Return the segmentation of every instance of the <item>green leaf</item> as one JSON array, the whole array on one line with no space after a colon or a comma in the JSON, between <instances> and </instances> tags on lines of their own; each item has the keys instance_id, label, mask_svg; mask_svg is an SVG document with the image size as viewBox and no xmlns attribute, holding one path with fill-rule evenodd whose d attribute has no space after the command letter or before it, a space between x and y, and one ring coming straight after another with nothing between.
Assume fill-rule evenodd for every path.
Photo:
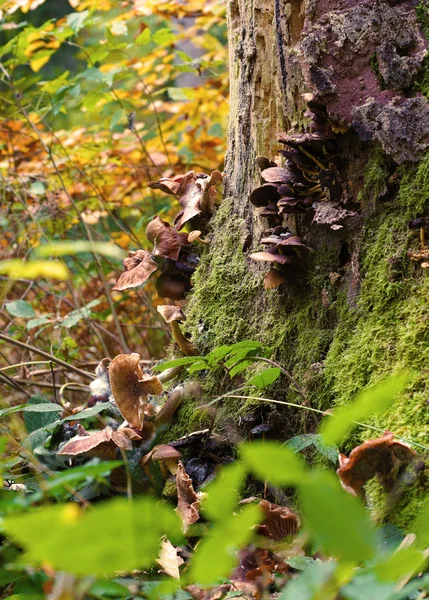
<instances>
[{"instance_id":1,"label":"green leaf","mask_svg":"<svg viewBox=\"0 0 429 600\"><path fill-rule=\"evenodd\" d=\"M32 306L27 302L23 300L14 300L16 301L7 302L5 305L6 310L14 317L27 318L35 317L36 314Z\"/></svg>"},{"instance_id":2,"label":"green leaf","mask_svg":"<svg viewBox=\"0 0 429 600\"><path fill-rule=\"evenodd\" d=\"M243 459L253 474L262 481L268 480L272 485L287 486L293 486L301 484L305 481L307 476L305 466L301 459L291 450L273 441L255 441L255 442L244 444L240 447L240 453Z\"/></svg>"},{"instance_id":3,"label":"green leaf","mask_svg":"<svg viewBox=\"0 0 429 600\"><path fill-rule=\"evenodd\" d=\"M419 547L424 548L429 547L429 495L426 499L420 512L420 514L416 521L413 531L415 531L417 537L416 541Z\"/></svg>"},{"instance_id":4,"label":"green leaf","mask_svg":"<svg viewBox=\"0 0 429 600\"><path fill-rule=\"evenodd\" d=\"M266 369L250 378L246 383L246 385L252 385L260 389L264 389L276 381L279 377L281 373L280 368L276 367L270 367Z\"/></svg>"},{"instance_id":5,"label":"green leaf","mask_svg":"<svg viewBox=\"0 0 429 600\"><path fill-rule=\"evenodd\" d=\"M26 329L29 330L51 322L52 322L52 318L53 314L52 313L48 313L29 320L26 325Z\"/></svg>"},{"instance_id":6,"label":"green leaf","mask_svg":"<svg viewBox=\"0 0 429 600\"><path fill-rule=\"evenodd\" d=\"M308 475L300 487L300 491L306 526L325 553L350 563L358 563L371 558L375 555L376 541L375 533L364 508L359 500L342 489L336 477L328 472L316 471Z\"/></svg>"},{"instance_id":7,"label":"green leaf","mask_svg":"<svg viewBox=\"0 0 429 600\"><path fill-rule=\"evenodd\" d=\"M72 29L75 34L79 32L84 26L85 21L89 14L88 10L80 12L76 12L68 14L66 18L67 25Z\"/></svg>"},{"instance_id":8,"label":"green leaf","mask_svg":"<svg viewBox=\"0 0 429 600\"><path fill-rule=\"evenodd\" d=\"M391 598L395 588L395 583L380 582L373 573L367 573L358 573L350 583L341 589L341 598L348 600L388 600Z\"/></svg>"},{"instance_id":9,"label":"green leaf","mask_svg":"<svg viewBox=\"0 0 429 600\"><path fill-rule=\"evenodd\" d=\"M87 419L97 415L105 410L111 410L113 405L109 402L105 402L103 403L98 403L94 406L90 408L85 409L73 415L70 415L61 420L64 422L70 421Z\"/></svg>"},{"instance_id":10,"label":"green leaf","mask_svg":"<svg viewBox=\"0 0 429 600\"><path fill-rule=\"evenodd\" d=\"M134 43L139 45L141 46L145 45L149 43L151 39L151 34L150 29L147 27L135 38Z\"/></svg>"},{"instance_id":11,"label":"green leaf","mask_svg":"<svg viewBox=\"0 0 429 600\"><path fill-rule=\"evenodd\" d=\"M301 434L290 439L286 442L285 446L297 452L299 452L313 445L322 455L330 461L336 464L338 459L338 450L336 446L327 446L324 442L322 436L319 434Z\"/></svg>"},{"instance_id":12,"label":"green leaf","mask_svg":"<svg viewBox=\"0 0 429 600\"><path fill-rule=\"evenodd\" d=\"M173 508L150 497L133 498L132 504L125 497L96 504L88 511L84 512L74 503L50 506L21 515L6 517L3 522L4 531L27 551L22 558L25 563L35 565L46 561L55 569L82 576L106 576L118 571L126 571L149 568L158 556L161 536L166 535L172 543L181 543L183 539L179 519Z\"/></svg>"},{"instance_id":13,"label":"green leaf","mask_svg":"<svg viewBox=\"0 0 429 600\"><path fill-rule=\"evenodd\" d=\"M125 251L118 246L111 243L99 242L94 242L82 240L80 241L62 241L38 246L35 251L36 255L40 257L51 256L58 256L73 255L87 252L101 255L120 260L122 260L126 255Z\"/></svg>"},{"instance_id":14,"label":"green leaf","mask_svg":"<svg viewBox=\"0 0 429 600\"><path fill-rule=\"evenodd\" d=\"M7 408L0 410L0 419L10 414L17 412L31 412L40 413L55 412L57 413L62 412L63 409L59 405L50 403L43 403L39 404L23 404L18 406L12 407Z\"/></svg>"},{"instance_id":15,"label":"green leaf","mask_svg":"<svg viewBox=\"0 0 429 600\"><path fill-rule=\"evenodd\" d=\"M193 88L176 88L170 87L167 88L170 99L176 101L183 101L190 100L195 98L195 92Z\"/></svg>"},{"instance_id":16,"label":"green leaf","mask_svg":"<svg viewBox=\"0 0 429 600\"><path fill-rule=\"evenodd\" d=\"M243 464L239 462L224 466L217 475L213 482L210 483L204 491L208 493L204 500L202 506L203 512L206 517L212 520L221 520L229 517L232 513L240 498L240 492L246 475L246 471Z\"/></svg>"},{"instance_id":17,"label":"green leaf","mask_svg":"<svg viewBox=\"0 0 429 600\"><path fill-rule=\"evenodd\" d=\"M152 368L153 371L162 371L179 366L191 365L197 362L201 361L202 357L198 356L192 357L186 357L160 363Z\"/></svg>"},{"instance_id":18,"label":"green leaf","mask_svg":"<svg viewBox=\"0 0 429 600\"><path fill-rule=\"evenodd\" d=\"M316 561L303 571L301 575L287 583L279 599L280 600L330 600L334 598L335 590L336 589L334 575L337 566L335 562L331 561L326 562Z\"/></svg>"},{"instance_id":19,"label":"green leaf","mask_svg":"<svg viewBox=\"0 0 429 600\"><path fill-rule=\"evenodd\" d=\"M320 431L325 441L329 445L336 444L355 426L354 422L359 421L371 415L381 414L390 407L398 393L404 389L408 378L408 372L393 376L370 388L366 389L359 393L357 397L351 405L339 408L330 416L325 418L322 424Z\"/></svg>"},{"instance_id":20,"label":"green leaf","mask_svg":"<svg viewBox=\"0 0 429 600\"><path fill-rule=\"evenodd\" d=\"M196 362L188 368L188 372L191 374L202 370L206 370L208 367L207 363L203 360L201 361Z\"/></svg>"},{"instance_id":21,"label":"green leaf","mask_svg":"<svg viewBox=\"0 0 429 600\"><path fill-rule=\"evenodd\" d=\"M100 600L104 600L107 598L112 598L115 600L130 597L130 592L128 588L114 581L110 580L99 580L93 583L88 593L91 598L96 598Z\"/></svg>"},{"instance_id":22,"label":"green leaf","mask_svg":"<svg viewBox=\"0 0 429 600\"><path fill-rule=\"evenodd\" d=\"M9 260L0 261L0 273L5 273L12 279L29 279L33 280L41 278L49 278L63 280L69 279L69 271L64 263L47 260L38 260L25 262L19 259L11 259Z\"/></svg>"},{"instance_id":23,"label":"green leaf","mask_svg":"<svg viewBox=\"0 0 429 600\"><path fill-rule=\"evenodd\" d=\"M258 506L248 505L238 514L222 520L213 527L197 548L191 563L191 579L200 585L211 585L228 574L236 563L238 558L237 550L248 544L253 534L252 527L261 521L263 517Z\"/></svg>"},{"instance_id":24,"label":"green leaf","mask_svg":"<svg viewBox=\"0 0 429 600\"><path fill-rule=\"evenodd\" d=\"M152 41L157 45L161 45L169 43L176 39L176 34L169 28L161 28L155 32L152 36Z\"/></svg>"},{"instance_id":25,"label":"green leaf","mask_svg":"<svg viewBox=\"0 0 429 600\"><path fill-rule=\"evenodd\" d=\"M26 410L24 413L24 421L28 434L54 422L58 419L58 411L54 411L50 410L42 412L37 412ZM43 396L34 396L29 399L28 405L45 405L49 402L48 399ZM53 406L50 403L49 406Z\"/></svg>"},{"instance_id":26,"label":"green leaf","mask_svg":"<svg viewBox=\"0 0 429 600\"><path fill-rule=\"evenodd\" d=\"M42 196L46 193L46 189L43 183L39 181L37 181L32 183L28 190L30 194L38 196Z\"/></svg>"},{"instance_id":27,"label":"green leaf","mask_svg":"<svg viewBox=\"0 0 429 600\"><path fill-rule=\"evenodd\" d=\"M423 570L424 564L427 563L428 559L422 551L420 551L414 547L410 547L406 548L401 548L383 561L374 566L374 571L380 581L390 581L395 582L405 576L414 574L418 571Z\"/></svg>"},{"instance_id":28,"label":"green leaf","mask_svg":"<svg viewBox=\"0 0 429 600\"><path fill-rule=\"evenodd\" d=\"M191 57L186 53L182 51L178 50L176 50L176 53L183 62L187 63L191 63L193 62L193 58Z\"/></svg>"},{"instance_id":29,"label":"green leaf","mask_svg":"<svg viewBox=\"0 0 429 600\"><path fill-rule=\"evenodd\" d=\"M90 464L88 463L83 466L79 467L70 468L62 472L57 475L46 480L41 485L42 489L46 491L51 491L56 489L65 485L73 486L74 488L78 487L82 483L86 483L88 479L93 479L102 476L106 476L113 470L124 463L121 461L106 461L95 464Z\"/></svg>"},{"instance_id":30,"label":"green leaf","mask_svg":"<svg viewBox=\"0 0 429 600\"><path fill-rule=\"evenodd\" d=\"M74 326L82 320L91 316L91 309L101 303L101 299L95 299L90 302L86 305L67 314L58 325L55 326L55 328L59 328L60 326L70 328Z\"/></svg>"}]
</instances>

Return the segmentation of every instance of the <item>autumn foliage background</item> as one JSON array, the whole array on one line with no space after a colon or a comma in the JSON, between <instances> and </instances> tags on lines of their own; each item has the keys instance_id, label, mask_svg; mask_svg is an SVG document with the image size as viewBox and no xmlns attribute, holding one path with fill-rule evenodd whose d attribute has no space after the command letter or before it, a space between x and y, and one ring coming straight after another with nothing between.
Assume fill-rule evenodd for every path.
<instances>
[{"instance_id":1,"label":"autumn foliage background","mask_svg":"<svg viewBox=\"0 0 429 600\"><path fill-rule=\"evenodd\" d=\"M191 170L206 172L222 167L228 106L225 5L219 0L205 2L84 0L57 1L21 0L1 2L0 43L1 78L0 172L2 193L0 201L0 332L88 368L103 357L133 350L149 361L161 357L170 332L155 309L160 302L152 281L127 293L111 291L122 269L121 260L129 250L149 247L144 232L147 224L157 213L167 220L178 211L176 200L148 187L149 181ZM0 341L0 353L6 369L0 371L3 402L12 392L6 376L19 376L22 388L30 392L35 383L42 389L52 389L52 376L46 364L8 366L28 361L28 352ZM70 241L61 257L39 257L41 245ZM113 244L109 252L95 255L75 245L85 240ZM60 384L73 378L66 371L55 377ZM46 258L53 263L46 272Z\"/></svg>"}]
</instances>

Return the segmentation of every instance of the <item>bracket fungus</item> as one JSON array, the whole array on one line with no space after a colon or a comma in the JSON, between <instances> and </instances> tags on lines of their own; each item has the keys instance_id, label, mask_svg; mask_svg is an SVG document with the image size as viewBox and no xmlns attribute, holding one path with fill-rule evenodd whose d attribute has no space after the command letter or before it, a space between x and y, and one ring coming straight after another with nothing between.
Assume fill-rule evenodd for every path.
<instances>
[{"instance_id":1,"label":"bracket fungus","mask_svg":"<svg viewBox=\"0 0 429 600\"><path fill-rule=\"evenodd\" d=\"M140 366L140 356L136 353L130 354L121 354L115 357L110 364L109 371L110 381L112 392L120 413L129 424L139 430L142 430L145 416L145 409L148 403L148 394L155 395L161 394L163 390L163 386L157 377L144 374Z\"/></svg>"},{"instance_id":2,"label":"bracket fungus","mask_svg":"<svg viewBox=\"0 0 429 600\"><path fill-rule=\"evenodd\" d=\"M173 336L185 356L198 356L199 353L195 346L186 338L180 328L179 323L185 321L186 317L181 308L173 305L163 305L157 307L157 310L164 319L166 323L170 324Z\"/></svg>"},{"instance_id":3,"label":"bracket fungus","mask_svg":"<svg viewBox=\"0 0 429 600\"><path fill-rule=\"evenodd\" d=\"M136 251L130 251L128 257L123 260L125 271L119 278L112 290L122 291L137 287L143 284L158 268L150 253L145 250L138 250Z\"/></svg>"},{"instance_id":4,"label":"bracket fungus","mask_svg":"<svg viewBox=\"0 0 429 600\"><path fill-rule=\"evenodd\" d=\"M401 465L411 461L417 454L405 443L395 440L392 433L386 432L383 437L367 441L353 449L349 457L339 454L339 467L337 471L342 487L347 491L357 496L362 493L363 484L377 475L382 486L387 490L391 489L398 469Z\"/></svg>"},{"instance_id":5,"label":"bracket fungus","mask_svg":"<svg viewBox=\"0 0 429 600\"><path fill-rule=\"evenodd\" d=\"M262 234L261 244L266 246L264 251L253 253L249 256L253 261L270 263L271 267L264 280L264 288L267 290L275 289L287 281L287 267L297 265L304 255L310 252L310 248L303 243L300 237L289 232L287 228L278 226L267 231Z\"/></svg>"},{"instance_id":6,"label":"bracket fungus","mask_svg":"<svg viewBox=\"0 0 429 600\"><path fill-rule=\"evenodd\" d=\"M95 456L106 458L111 456L115 457L117 447L126 450L132 450L132 440L142 440L141 436L132 429L127 427L122 428L115 431L110 426L106 426L104 429L92 432L88 432L81 430L81 434L73 438L64 444L57 455L75 456L83 454L90 453ZM84 431L86 435L81 435Z\"/></svg>"},{"instance_id":7,"label":"bracket fungus","mask_svg":"<svg viewBox=\"0 0 429 600\"><path fill-rule=\"evenodd\" d=\"M207 219L212 216L216 202L216 194L215 185L222 180L222 174L216 170L209 175L202 173L197 173L190 171L184 175L176 176L172 178L164 178L157 181L149 183L149 187L177 196L178 200L182 207L182 209L175 219L174 224L177 230L180 231L188 221L197 216Z\"/></svg>"}]
</instances>

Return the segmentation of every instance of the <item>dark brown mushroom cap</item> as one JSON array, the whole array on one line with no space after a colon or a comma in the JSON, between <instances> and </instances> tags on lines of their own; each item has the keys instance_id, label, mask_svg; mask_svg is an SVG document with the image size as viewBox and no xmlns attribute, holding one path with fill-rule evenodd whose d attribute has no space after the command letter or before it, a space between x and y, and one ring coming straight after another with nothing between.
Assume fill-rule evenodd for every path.
<instances>
[{"instance_id":1,"label":"dark brown mushroom cap","mask_svg":"<svg viewBox=\"0 0 429 600\"><path fill-rule=\"evenodd\" d=\"M279 212L277 205L278 204L270 204L261 211L260 214L261 217L266 217L268 218L278 216Z\"/></svg>"},{"instance_id":2,"label":"dark brown mushroom cap","mask_svg":"<svg viewBox=\"0 0 429 600\"><path fill-rule=\"evenodd\" d=\"M113 288L113 290L122 291L137 287L143 284L157 269L157 265L153 260L150 253L142 249L134 252L129 252L129 256L123 260L125 271L120 277Z\"/></svg>"},{"instance_id":3,"label":"dark brown mushroom cap","mask_svg":"<svg viewBox=\"0 0 429 600\"><path fill-rule=\"evenodd\" d=\"M173 305L164 305L160 306L157 306L157 310L168 324L175 321L182 322L186 320L186 317L181 308Z\"/></svg>"},{"instance_id":4,"label":"dark brown mushroom cap","mask_svg":"<svg viewBox=\"0 0 429 600\"><path fill-rule=\"evenodd\" d=\"M321 134L316 132L317 133L293 134L290 135L285 133L280 133L278 137L278 141L293 148L300 149L300 147L303 147L315 150L322 150L323 146L325 145L332 148L332 144L329 143L327 136Z\"/></svg>"},{"instance_id":5,"label":"dark brown mushroom cap","mask_svg":"<svg viewBox=\"0 0 429 600\"><path fill-rule=\"evenodd\" d=\"M290 248L297 249L306 253L310 252L312 250L304 244L299 236L295 236L291 236L286 238L278 242L278 246L283 250Z\"/></svg>"},{"instance_id":6,"label":"dark brown mushroom cap","mask_svg":"<svg viewBox=\"0 0 429 600\"><path fill-rule=\"evenodd\" d=\"M261 500L258 504L264 515L264 520L262 525L258 529L258 533L276 540L280 540L287 537L295 537L298 533L300 525L300 520L297 514L295 513L287 507L271 503L266 500Z\"/></svg>"},{"instance_id":7,"label":"dark brown mushroom cap","mask_svg":"<svg viewBox=\"0 0 429 600\"><path fill-rule=\"evenodd\" d=\"M146 229L146 238L154 244L153 255L171 259L177 262L180 251L183 246L188 246L189 244L186 234L181 234L167 222L162 220L158 215L151 220Z\"/></svg>"},{"instance_id":8,"label":"dark brown mushroom cap","mask_svg":"<svg viewBox=\"0 0 429 600\"><path fill-rule=\"evenodd\" d=\"M112 361L109 368L109 377L113 395L119 410L126 421L133 427L139 430L143 429L144 417L144 410L148 400L147 394L158 395L163 392L163 386L157 377L144 374L141 369L140 364L140 356L136 353L130 354L121 354L115 357Z\"/></svg>"},{"instance_id":9,"label":"dark brown mushroom cap","mask_svg":"<svg viewBox=\"0 0 429 600\"><path fill-rule=\"evenodd\" d=\"M267 183L255 189L251 192L249 198L250 202L256 207L264 207L268 205L276 202L280 197L278 190L278 185Z\"/></svg>"},{"instance_id":10,"label":"dark brown mushroom cap","mask_svg":"<svg viewBox=\"0 0 429 600\"><path fill-rule=\"evenodd\" d=\"M155 284L159 297L164 298L168 298L176 301L185 299L187 294L192 287L189 278L183 275L177 274L161 274L158 278Z\"/></svg>"},{"instance_id":11,"label":"dark brown mushroom cap","mask_svg":"<svg viewBox=\"0 0 429 600\"><path fill-rule=\"evenodd\" d=\"M273 161L271 160L266 157L260 156L259 155L256 159L256 163L257 163L261 171L263 171L271 167L275 167L278 165Z\"/></svg>"},{"instance_id":12,"label":"dark brown mushroom cap","mask_svg":"<svg viewBox=\"0 0 429 600\"><path fill-rule=\"evenodd\" d=\"M296 259L292 256L283 255L276 253L267 251L253 253L249 255L250 258L258 262L265 262L276 263L280 265L292 264L296 264Z\"/></svg>"},{"instance_id":13,"label":"dark brown mushroom cap","mask_svg":"<svg viewBox=\"0 0 429 600\"><path fill-rule=\"evenodd\" d=\"M261 172L261 176L265 182L270 183L285 183L292 180L293 176L289 170L285 168L281 167L271 167L266 169Z\"/></svg>"},{"instance_id":14,"label":"dark brown mushroom cap","mask_svg":"<svg viewBox=\"0 0 429 600\"><path fill-rule=\"evenodd\" d=\"M280 150L281 155L286 157L292 163L290 166L288 162L288 169L293 172L295 176L297 175L296 171L293 171L293 165L298 165L299 167L310 168L314 168L314 163L307 157L301 152L297 149L293 149L285 150Z\"/></svg>"},{"instance_id":15,"label":"dark brown mushroom cap","mask_svg":"<svg viewBox=\"0 0 429 600\"><path fill-rule=\"evenodd\" d=\"M407 462L415 456L415 452L406 444L395 440L392 433L386 432L383 437L367 441L353 449L348 458L342 454L339 457L340 468L336 471L343 487L352 494L357 495L361 492L363 484L368 480L378 475L382 484L387 482L386 478L393 469L395 465L395 461Z\"/></svg>"}]
</instances>

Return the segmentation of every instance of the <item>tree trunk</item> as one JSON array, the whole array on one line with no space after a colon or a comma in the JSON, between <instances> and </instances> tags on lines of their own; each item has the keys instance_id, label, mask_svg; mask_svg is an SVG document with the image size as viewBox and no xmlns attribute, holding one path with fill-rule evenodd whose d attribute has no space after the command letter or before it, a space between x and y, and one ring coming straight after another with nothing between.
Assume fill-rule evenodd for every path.
<instances>
[{"instance_id":1,"label":"tree trunk","mask_svg":"<svg viewBox=\"0 0 429 600\"><path fill-rule=\"evenodd\" d=\"M349 402L359 390L406 366L412 370L407 389L393 409L370 424L428 447L429 319L427 305L429 285L424 258L411 260L406 251L421 249L418 229L410 229L408 221L429 216L429 158L424 154L429 146L429 105L424 93L429 89L424 60L426 41L422 31L429 21L422 4L416 10L412 2L323 0L294 1L231 0L228 9L231 92L231 108L223 203L210 223L212 245L203 257L194 280L194 291L187 309L189 332L203 354L220 345L254 338L273 348L275 359L290 372L311 405L322 410ZM323 163L326 178L300 213L265 218L248 200L252 190L261 185L257 156L273 159L287 146L278 142L280 132L313 134L316 128L329 129L328 149L317 149L318 165L310 156L308 169L320 183ZM250 429L262 421L272 426L271 435L283 441L300 433L316 431L317 424L313 412L237 398L218 407L216 426L236 440L248 437ZM279 223L298 235L313 252L287 271L287 282L275 290L265 290L262 283L269 266L248 258L251 253L261 250L260 233ZM413 485L404 485L389 511L398 524L407 524L416 512L427 487L424 472L414 477ZM285 378L261 395L278 400L302 403L302 398ZM204 382L207 399L238 383L226 384L224 376L209 375ZM382 519L385 505L382 494L373 482L366 489L373 510ZM320 111L327 110L329 123L303 116L311 93ZM380 435L362 427L342 447L347 451L362 439ZM189 407L182 408L182 421L189 425Z\"/></svg>"}]
</instances>

